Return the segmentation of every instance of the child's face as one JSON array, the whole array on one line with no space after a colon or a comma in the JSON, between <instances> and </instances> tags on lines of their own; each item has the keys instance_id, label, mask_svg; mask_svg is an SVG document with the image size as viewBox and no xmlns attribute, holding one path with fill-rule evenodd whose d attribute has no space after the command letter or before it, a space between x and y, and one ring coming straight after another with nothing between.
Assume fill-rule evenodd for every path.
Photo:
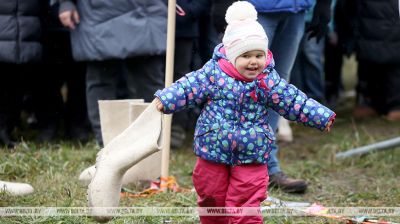
<instances>
[{"instance_id":1,"label":"child's face","mask_svg":"<svg viewBox=\"0 0 400 224\"><path fill-rule=\"evenodd\" d=\"M265 66L266 60L266 56L264 51L258 50L252 50L254 51L249 51L244 53L238 57L236 59L235 63L235 67L239 73L248 79L255 79L263 70Z\"/></svg>"}]
</instances>

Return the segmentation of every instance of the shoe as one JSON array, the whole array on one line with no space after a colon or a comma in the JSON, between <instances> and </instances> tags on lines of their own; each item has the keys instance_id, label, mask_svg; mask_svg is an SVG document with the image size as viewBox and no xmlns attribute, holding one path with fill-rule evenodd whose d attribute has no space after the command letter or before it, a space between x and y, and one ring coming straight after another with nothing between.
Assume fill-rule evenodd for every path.
<instances>
[{"instance_id":1,"label":"shoe","mask_svg":"<svg viewBox=\"0 0 400 224\"><path fill-rule=\"evenodd\" d=\"M7 131L6 128L2 128L0 131L0 144L2 143L5 147L10 148L14 148L17 144L17 142L12 141L10 136Z\"/></svg>"},{"instance_id":2,"label":"shoe","mask_svg":"<svg viewBox=\"0 0 400 224\"><path fill-rule=\"evenodd\" d=\"M182 147L186 138L186 133L183 127L179 125L172 125L171 130L171 148L173 149L177 149Z\"/></svg>"},{"instance_id":3,"label":"shoe","mask_svg":"<svg viewBox=\"0 0 400 224\"><path fill-rule=\"evenodd\" d=\"M293 135L292 130L289 124L288 120L282 117L280 117L278 121L278 128L277 137L278 141L288 142L292 142L293 140Z\"/></svg>"},{"instance_id":4,"label":"shoe","mask_svg":"<svg viewBox=\"0 0 400 224\"><path fill-rule=\"evenodd\" d=\"M393 121L400 121L400 110L393 110L389 112L386 117L388 119L386 120Z\"/></svg>"},{"instance_id":5,"label":"shoe","mask_svg":"<svg viewBox=\"0 0 400 224\"><path fill-rule=\"evenodd\" d=\"M352 114L355 119L363 119L377 116L378 114L378 112L374 109L370 107L366 106L359 106L354 109Z\"/></svg>"},{"instance_id":6,"label":"shoe","mask_svg":"<svg viewBox=\"0 0 400 224\"><path fill-rule=\"evenodd\" d=\"M30 194L32 194L34 191L33 187L31 185L24 183L17 183L2 181L0 181L0 192L5 192L11 195L16 196L22 196Z\"/></svg>"},{"instance_id":7,"label":"shoe","mask_svg":"<svg viewBox=\"0 0 400 224\"><path fill-rule=\"evenodd\" d=\"M287 176L282 172L278 172L269 176L269 186L279 188L283 191L287 193L304 193L306 190L308 186L307 182L303 180L299 179L294 179Z\"/></svg>"}]
</instances>

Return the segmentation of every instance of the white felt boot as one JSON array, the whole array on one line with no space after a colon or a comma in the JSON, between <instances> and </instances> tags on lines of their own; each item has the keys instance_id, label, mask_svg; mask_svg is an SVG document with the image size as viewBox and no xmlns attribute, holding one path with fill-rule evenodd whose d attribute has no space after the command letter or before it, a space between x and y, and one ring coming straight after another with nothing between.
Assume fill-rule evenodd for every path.
<instances>
[{"instance_id":1,"label":"white felt boot","mask_svg":"<svg viewBox=\"0 0 400 224\"><path fill-rule=\"evenodd\" d=\"M30 194L34 192L34 190L32 186L28 184L24 183L14 183L10 182L0 181L0 192L5 192L15 196L22 196Z\"/></svg>"},{"instance_id":2,"label":"white felt boot","mask_svg":"<svg viewBox=\"0 0 400 224\"><path fill-rule=\"evenodd\" d=\"M93 207L92 214L97 221L109 221L112 217L103 215L100 210L94 208L113 207L119 207L120 192L122 185L122 179L127 170L145 158L160 150L161 145L162 115L156 108L154 101L146 109L128 128L116 137L98 153L96 161L96 171L92 180L88 188L88 197L89 207Z\"/></svg>"},{"instance_id":3,"label":"white felt boot","mask_svg":"<svg viewBox=\"0 0 400 224\"><path fill-rule=\"evenodd\" d=\"M156 180L160 176L161 172L161 153L156 152L146 158L142 160L132 167L127 170L122 179L122 186L126 186L132 184L138 183L141 181L149 181ZM88 186L95 175L96 169L95 165L89 167L82 171L79 177L80 183L85 186Z\"/></svg>"},{"instance_id":4,"label":"white felt boot","mask_svg":"<svg viewBox=\"0 0 400 224\"><path fill-rule=\"evenodd\" d=\"M293 135L292 130L289 124L288 120L282 117L280 117L278 123L278 129L277 138L279 141L288 142L292 142L293 140Z\"/></svg>"},{"instance_id":5,"label":"white felt boot","mask_svg":"<svg viewBox=\"0 0 400 224\"><path fill-rule=\"evenodd\" d=\"M89 185L95 174L96 170L95 165L94 165L87 168L83 171L81 173L79 177L79 180L82 185L87 186Z\"/></svg>"},{"instance_id":6,"label":"white felt boot","mask_svg":"<svg viewBox=\"0 0 400 224\"><path fill-rule=\"evenodd\" d=\"M131 99L129 100L105 100L99 101L99 105L101 126L104 144L107 145L114 138L128 128L130 124L134 122L140 115L151 103L144 103L144 100L140 99ZM160 175L161 171L161 150L144 159L128 170L123 177L122 184L125 186L131 184L139 183L145 181L149 181L157 179ZM94 164L81 172L79 179L82 185L87 186L91 181L96 171Z\"/></svg>"}]
</instances>

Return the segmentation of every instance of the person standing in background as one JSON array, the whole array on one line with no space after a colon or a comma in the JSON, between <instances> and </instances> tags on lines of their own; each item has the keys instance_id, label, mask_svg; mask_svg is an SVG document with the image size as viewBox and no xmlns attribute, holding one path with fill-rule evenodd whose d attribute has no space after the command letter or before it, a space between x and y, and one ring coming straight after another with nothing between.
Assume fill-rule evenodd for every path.
<instances>
[{"instance_id":1,"label":"person standing in background","mask_svg":"<svg viewBox=\"0 0 400 224\"><path fill-rule=\"evenodd\" d=\"M56 140L59 128L64 127L64 137L84 143L89 140L89 135L85 93L85 64L82 62L75 62L72 57L69 30L63 27L58 18L58 12L59 6L57 1L50 2L46 11L46 16L43 22L44 26L43 35L43 59L38 69L38 73L32 81L32 96L33 112L37 119L37 124L38 134L35 139L39 142L50 142ZM65 103L61 93L61 88L65 84L67 88Z\"/></svg>"},{"instance_id":2,"label":"person standing in background","mask_svg":"<svg viewBox=\"0 0 400 224\"><path fill-rule=\"evenodd\" d=\"M367 118L378 115L384 115L390 121L400 121L400 60L400 23L398 7L398 0L377 1L369 0L348 0L349 7L353 6L357 22L355 29L356 46L355 50L358 63L357 105L353 112L354 118Z\"/></svg>"},{"instance_id":3,"label":"person standing in background","mask_svg":"<svg viewBox=\"0 0 400 224\"><path fill-rule=\"evenodd\" d=\"M130 0L126 1L120 0L109 1L105 0L88 1L78 0L76 4L69 0L60 0L60 6L59 17L62 24L71 29L71 38L73 58L77 61L86 61L87 66L86 79L86 91L88 116L98 144L103 147L98 106L98 100L112 100L117 98L117 84L120 77L119 73L123 67L130 98L141 98L149 103L153 98L153 93L164 86L164 75L167 27L167 5L166 1L153 0L141 1Z\"/></svg>"},{"instance_id":4,"label":"person standing in background","mask_svg":"<svg viewBox=\"0 0 400 224\"><path fill-rule=\"evenodd\" d=\"M0 68L3 72L0 76L0 144L9 147L13 147L17 144L11 136L11 133L15 126L19 124L22 101L22 97L25 91L25 86L24 79L28 76L33 76L35 68L37 70L37 63L42 60L43 47L42 44L42 21L46 7L46 1L36 0L0 0L1 19L0 22Z\"/></svg>"}]
</instances>

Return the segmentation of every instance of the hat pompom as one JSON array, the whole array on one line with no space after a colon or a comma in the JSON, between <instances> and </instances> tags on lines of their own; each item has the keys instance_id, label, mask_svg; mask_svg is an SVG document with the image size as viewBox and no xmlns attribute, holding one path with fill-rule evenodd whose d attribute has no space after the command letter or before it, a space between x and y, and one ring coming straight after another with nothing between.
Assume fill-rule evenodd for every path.
<instances>
[{"instance_id":1,"label":"hat pompom","mask_svg":"<svg viewBox=\"0 0 400 224\"><path fill-rule=\"evenodd\" d=\"M226 22L229 24L237 20L243 20L250 19L256 21L257 19L257 12L253 5L250 3L246 1L237 1L232 4L227 10L225 17Z\"/></svg>"}]
</instances>

